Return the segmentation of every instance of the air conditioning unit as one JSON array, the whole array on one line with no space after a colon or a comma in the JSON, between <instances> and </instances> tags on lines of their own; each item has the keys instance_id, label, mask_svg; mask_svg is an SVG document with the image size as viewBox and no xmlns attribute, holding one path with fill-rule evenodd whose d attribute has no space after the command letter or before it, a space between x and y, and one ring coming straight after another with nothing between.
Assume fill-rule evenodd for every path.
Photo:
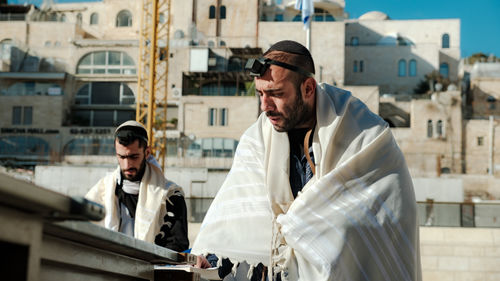
<instances>
[{"instance_id":1,"label":"air conditioning unit","mask_svg":"<svg viewBox=\"0 0 500 281\"><path fill-rule=\"evenodd\" d=\"M182 96L182 89L180 88L173 88L172 91L172 97L177 98L183 97Z\"/></svg>"}]
</instances>

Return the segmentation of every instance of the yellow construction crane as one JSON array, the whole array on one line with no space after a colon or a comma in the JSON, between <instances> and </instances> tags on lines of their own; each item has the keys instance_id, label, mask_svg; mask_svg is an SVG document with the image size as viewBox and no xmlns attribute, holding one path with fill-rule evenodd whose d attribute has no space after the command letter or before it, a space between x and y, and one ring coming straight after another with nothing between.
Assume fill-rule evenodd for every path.
<instances>
[{"instance_id":1,"label":"yellow construction crane","mask_svg":"<svg viewBox=\"0 0 500 281\"><path fill-rule=\"evenodd\" d=\"M147 129L153 154L159 161L163 170L165 166L166 147L167 109L167 92L169 41L171 0L143 0L140 33L140 38L138 78L138 90L136 112L136 120L144 124Z\"/></svg>"}]
</instances>

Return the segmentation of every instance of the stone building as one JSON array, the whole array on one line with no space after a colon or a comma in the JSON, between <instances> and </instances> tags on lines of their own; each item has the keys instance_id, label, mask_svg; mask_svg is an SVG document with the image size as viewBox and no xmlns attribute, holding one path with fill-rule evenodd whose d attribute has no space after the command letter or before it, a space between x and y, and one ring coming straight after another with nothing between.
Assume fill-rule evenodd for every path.
<instances>
[{"instance_id":1,"label":"stone building","mask_svg":"<svg viewBox=\"0 0 500 281\"><path fill-rule=\"evenodd\" d=\"M136 103L140 20L142 11L139 1L104 0L100 2L58 4L44 7L1 5L0 38L1 54L0 91L1 110L0 162L24 165L53 162L80 163L113 163L112 133L116 125L125 120L134 118ZM310 49L316 63L316 80L349 89L391 124L412 171L415 175L435 176L444 173L461 173L472 170L466 166L463 136L468 134L462 128L461 97L452 91L436 94L434 100L411 100L412 91L428 72L437 71L458 86L458 63L460 56L460 21L455 19L437 20L392 20L382 12L369 12L357 19L349 19L344 11L345 0L315 1L315 12L311 26ZM218 1L173 1L171 7L169 51L168 94L167 166L228 170L239 138L260 113L251 78L243 69L246 59L258 57L274 42L284 39L296 40L306 45L308 40L293 1L253 1L243 3ZM392 100L379 99L379 95L396 97ZM160 14L158 19L165 22L167 15Z\"/></svg>"}]
</instances>

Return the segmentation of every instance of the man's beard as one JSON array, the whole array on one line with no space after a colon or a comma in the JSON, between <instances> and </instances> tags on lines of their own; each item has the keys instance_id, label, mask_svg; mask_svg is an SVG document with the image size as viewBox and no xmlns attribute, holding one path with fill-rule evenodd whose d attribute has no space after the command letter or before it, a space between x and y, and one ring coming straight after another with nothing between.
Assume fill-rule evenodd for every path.
<instances>
[{"instance_id":1,"label":"man's beard","mask_svg":"<svg viewBox=\"0 0 500 281\"><path fill-rule=\"evenodd\" d=\"M122 175L126 180L133 181L141 181L144 174L146 165L146 158L144 158L139 169L139 171L136 171L136 172L135 176L127 176L125 172L126 170L122 170ZM138 170L134 168L132 168L127 170Z\"/></svg>"},{"instance_id":2,"label":"man's beard","mask_svg":"<svg viewBox=\"0 0 500 281\"><path fill-rule=\"evenodd\" d=\"M296 98L293 104L285 106L284 111L289 116L285 117L283 113L273 112L266 112L266 116L280 116L283 120L283 124L279 127L274 126L275 130L279 132L286 132L298 127L303 124L308 122L312 116L312 109L307 106L304 102L301 95L299 86L296 89Z\"/></svg>"}]
</instances>

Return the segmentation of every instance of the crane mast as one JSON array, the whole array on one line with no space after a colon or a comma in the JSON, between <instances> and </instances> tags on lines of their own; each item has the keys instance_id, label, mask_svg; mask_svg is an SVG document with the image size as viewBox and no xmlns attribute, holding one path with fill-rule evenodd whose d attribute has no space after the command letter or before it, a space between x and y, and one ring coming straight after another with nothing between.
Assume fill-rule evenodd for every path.
<instances>
[{"instance_id":1,"label":"crane mast","mask_svg":"<svg viewBox=\"0 0 500 281\"><path fill-rule=\"evenodd\" d=\"M171 0L142 0L142 11L139 44L138 93L136 107L136 120L144 124L147 130L153 155L159 160L162 170L165 166L166 146L167 140L166 136L167 120L167 94L169 47L170 18Z\"/></svg>"}]
</instances>

